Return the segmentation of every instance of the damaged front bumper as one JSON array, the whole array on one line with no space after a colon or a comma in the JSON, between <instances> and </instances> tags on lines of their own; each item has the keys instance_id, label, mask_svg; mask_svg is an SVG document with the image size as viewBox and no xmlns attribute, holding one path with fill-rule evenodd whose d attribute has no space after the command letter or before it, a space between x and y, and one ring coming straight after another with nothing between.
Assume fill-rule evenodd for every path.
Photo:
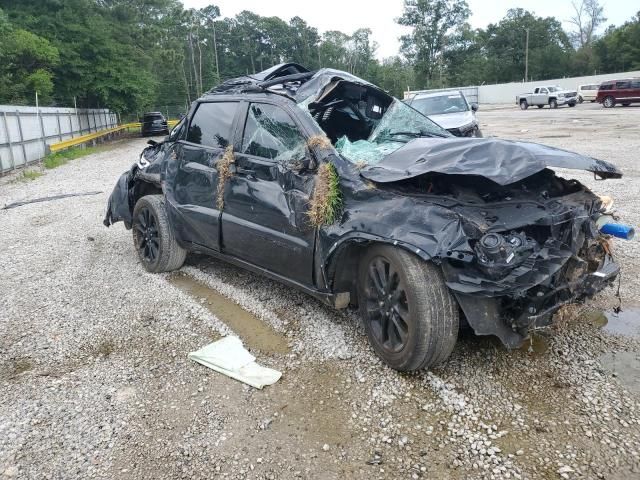
<instances>
[{"instance_id":1,"label":"damaged front bumper","mask_svg":"<svg viewBox=\"0 0 640 480\"><path fill-rule=\"evenodd\" d=\"M588 264L581 258L573 256L565 263L553 274L545 276L545 280L532 286L522 285L520 290L512 290L507 296L498 291L478 293L471 293L459 283L452 281L447 282L454 294L469 324L478 335L497 335L507 348L516 348L522 345L530 329L549 325L555 312L563 306L592 296L612 284L620 272L620 267L607 252L597 270L589 271ZM456 277L449 263L444 263L445 278L451 280ZM533 274L540 273L534 269Z\"/></svg>"}]
</instances>

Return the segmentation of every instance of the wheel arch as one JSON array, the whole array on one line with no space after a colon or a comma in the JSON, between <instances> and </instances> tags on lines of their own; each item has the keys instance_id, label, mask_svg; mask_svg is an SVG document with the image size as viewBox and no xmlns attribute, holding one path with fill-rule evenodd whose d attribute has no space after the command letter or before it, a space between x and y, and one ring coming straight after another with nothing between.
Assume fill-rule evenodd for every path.
<instances>
[{"instance_id":1,"label":"wheel arch","mask_svg":"<svg viewBox=\"0 0 640 480\"><path fill-rule=\"evenodd\" d=\"M163 194L162 188L154 182L137 177L132 180L128 193L129 218L123 218L123 220L127 229L131 229L133 222L133 214L136 204L140 198L148 195Z\"/></svg>"},{"instance_id":2,"label":"wheel arch","mask_svg":"<svg viewBox=\"0 0 640 480\"><path fill-rule=\"evenodd\" d=\"M330 289L334 294L342 292L349 292L349 305L357 306L357 274L359 263L365 251L375 245L383 244L398 247L418 257L425 262L433 261L434 257L423 249L409 243L397 240L360 232L352 232L351 234L332 245L327 254L324 264L325 277Z\"/></svg>"}]
</instances>

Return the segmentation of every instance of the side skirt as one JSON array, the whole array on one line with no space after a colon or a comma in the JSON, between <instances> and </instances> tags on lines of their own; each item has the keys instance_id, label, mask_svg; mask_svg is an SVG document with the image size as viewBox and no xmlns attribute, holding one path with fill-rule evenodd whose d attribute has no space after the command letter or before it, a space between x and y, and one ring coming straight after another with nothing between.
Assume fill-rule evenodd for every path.
<instances>
[{"instance_id":1,"label":"side skirt","mask_svg":"<svg viewBox=\"0 0 640 480\"><path fill-rule=\"evenodd\" d=\"M317 299L328 306L335 308L344 308L340 306L344 303L344 294L339 293L337 295L327 291L321 291L294 281L263 268L233 256L228 255L202 246L197 244L187 243L185 246L191 253L201 253L218 259L252 272L274 280L303 292Z\"/></svg>"}]
</instances>

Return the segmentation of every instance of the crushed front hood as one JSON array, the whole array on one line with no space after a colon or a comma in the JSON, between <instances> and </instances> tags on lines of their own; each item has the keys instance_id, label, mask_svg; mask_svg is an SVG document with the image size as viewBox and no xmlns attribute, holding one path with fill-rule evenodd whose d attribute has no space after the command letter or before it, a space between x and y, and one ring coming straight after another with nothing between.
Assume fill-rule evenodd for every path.
<instances>
[{"instance_id":1,"label":"crushed front hood","mask_svg":"<svg viewBox=\"0 0 640 480\"><path fill-rule=\"evenodd\" d=\"M385 158L375 165L365 167L361 172L362 176L374 182L385 183L393 182L414 177L431 172L435 173L483 176L501 185L507 185L524 179L548 167L585 170L592 172L603 178L621 178L623 173L610 163L575 153L543 145L525 142L504 140L493 138L419 138L411 141Z\"/></svg>"}]
</instances>

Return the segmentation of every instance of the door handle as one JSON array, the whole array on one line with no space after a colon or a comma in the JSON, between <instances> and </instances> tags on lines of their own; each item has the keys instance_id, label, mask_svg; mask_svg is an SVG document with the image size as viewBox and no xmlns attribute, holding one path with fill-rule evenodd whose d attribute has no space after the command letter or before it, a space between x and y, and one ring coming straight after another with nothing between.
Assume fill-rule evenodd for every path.
<instances>
[{"instance_id":1,"label":"door handle","mask_svg":"<svg viewBox=\"0 0 640 480\"><path fill-rule=\"evenodd\" d=\"M255 175L255 171L252 169L248 169L240 167L236 167L236 173L248 176L252 176Z\"/></svg>"}]
</instances>

